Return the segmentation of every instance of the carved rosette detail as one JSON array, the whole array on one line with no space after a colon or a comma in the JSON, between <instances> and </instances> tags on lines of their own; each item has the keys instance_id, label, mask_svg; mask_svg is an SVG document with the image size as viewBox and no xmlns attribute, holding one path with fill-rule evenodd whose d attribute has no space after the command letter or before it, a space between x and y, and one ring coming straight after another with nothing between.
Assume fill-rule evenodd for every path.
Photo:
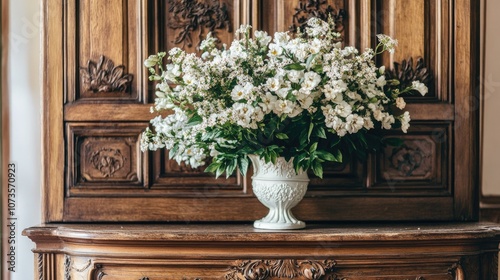
<instances>
[{"instance_id":1,"label":"carved rosette detail","mask_svg":"<svg viewBox=\"0 0 500 280\"><path fill-rule=\"evenodd\" d=\"M299 29L302 33L303 32L308 20L312 17L319 18L327 22L330 16L333 19L336 25L336 31L341 33L344 29L344 21L347 17L347 12L343 9L336 9L330 5L328 5L327 0L300 0L299 6L295 8L295 12L293 15L293 24L289 28L290 32L295 32Z\"/></svg>"},{"instance_id":2,"label":"carved rosette detail","mask_svg":"<svg viewBox=\"0 0 500 280\"><path fill-rule=\"evenodd\" d=\"M179 32L178 34L172 42L175 44L182 44L183 48L186 44L190 48L193 44L192 32L198 31L198 44L202 42L202 38L206 31L210 32L213 37L217 38L217 30L225 29L229 32L233 32L227 5L219 0L206 0L202 1L198 0L168 0L169 8L169 28Z\"/></svg>"},{"instance_id":3,"label":"carved rosette detail","mask_svg":"<svg viewBox=\"0 0 500 280\"><path fill-rule=\"evenodd\" d=\"M88 60L87 67L80 67L80 72L82 84L85 91L89 91L94 93L107 92L127 92L128 89L133 79L133 75L125 73L125 65L114 66L114 62L102 55L101 55L97 63L91 60Z\"/></svg>"},{"instance_id":4,"label":"carved rosette detail","mask_svg":"<svg viewBox=\"0 0 500 280\"><path fill-rule=\"evenodd\" d=\"M403 145L399 147L394 149L392 153L389 157L389 161L392 168L397 169L399 173L405 176L411 176L416 169L423 167L430 170L432 166L428 166L427 159L432 156L418 147L411 147L403 144Z\"/></svg>"},{"instance_id":5,"label":"carved rosette detail","mask_svg":"<svg viewBox=\"0 0 500 280\"><path fill-rule=\"evenodd\" d=\"M106 148L105 147L93 152L89 156L89 160L94 168L100 171L104 177L112 177L116 171L120 170L124 165L126 159L121 153L119 149Z\"/></svg>"},{"instance_id":6,"label":"carved rosette detail","mask_svg":"<svg viewBox=\"0 0 500 280\"><path fill-rule=\"evenodd\" d=\"M419 81L427 85L427 86L431 85L433 78L430 69L428 69L423 58L418 58L414 67L414 61L412 57L411 57L406 60L403 60L399 63L395 61L393 69L386 71L386 80L394 79L398 79L400 82L400 87L405 88L411 85L413 81Z\"/></svg>"},{"instance_id":7,"label":"carved rosette detail","mask_svg":"<svg viewBox=\"0 0 500 280\"><path fill-rule=\"evenodd\" d=\"M232 280L240 279L255 280L260 280L277 278L287 278L289 279L298 278L315 280L320 279L332 271L336 263L332 260L326 260L320 261L306 260L300 261L292 259L284 259L280 260L249 260L241 261L235 266L231 267L229 273L226 274L225 279Z\"/></svg>"}]
</instances>

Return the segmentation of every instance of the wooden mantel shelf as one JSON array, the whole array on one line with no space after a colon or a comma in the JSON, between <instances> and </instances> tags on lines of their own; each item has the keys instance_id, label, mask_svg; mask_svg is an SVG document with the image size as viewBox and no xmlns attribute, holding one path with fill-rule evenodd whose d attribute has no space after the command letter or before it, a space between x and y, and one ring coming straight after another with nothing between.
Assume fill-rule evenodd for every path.
<instances>
[{"instance_id":1,"label":"wooden mantel shelf","mask_svg":"<svg viewBox=\"0 0 500 280\"><path fill-rule=\"evenodd\" d=\"M28 228L23 233L35 241L42 239L78 240L83 241L87 240L107 242L120 242L130 240L139 240L143 242L248 242L311 242L326 241L345 242L350 241L354 242L361 241L417 241L472 240L495 238L500 238L500 225L489 223L417 223L401 224L395 223L349 224L342 223L338 224L320 224L308 225L306 229L279 231L254 229L251 224L51 224Z\"/></svg>"},{"instance_id":2,"label":"wooden mantel shelf","mask_svg":"<svg viewBox=\"0 0 500 280\"><path fill-rule=\"evenodd\" d=\"M272 231L255 229L249 224L50 224L26 229L24 233L36 243L35 253L42 268L38 274L60 273L59 278L39 278L44 279L128 279L132 280L183 279L280 279L284 278L307 279L497 279L498 247L500 239L500 225L485 223L388 223L354 224L310 224L305 230L291 231Z\"/></svg>"}]
</instances>

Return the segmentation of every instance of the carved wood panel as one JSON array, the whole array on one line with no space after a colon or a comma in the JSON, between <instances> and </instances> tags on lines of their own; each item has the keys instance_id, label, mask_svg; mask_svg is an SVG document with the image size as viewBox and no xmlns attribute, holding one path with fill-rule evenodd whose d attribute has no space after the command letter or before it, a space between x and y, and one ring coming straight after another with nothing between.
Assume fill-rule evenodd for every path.
<instances>
[{"instance_id":1,"label":"carved wood panel","mask_svg":"<svg viewBox=\"0 0 500 280\"><path fill-rule=\"evenodd\" d=\"M297 28L301 28L310 17L318 17L326 21L330 16L335 21L337 30L342 34L345 42L347 41L349 25L348 19L347 0L261 0L255 1L253 9L259 11L257 15L253 18L253 24L260 29L265 30L271 35L276 31L283 32L288 31L295 33Z\"/></svg>"},{"instance_id":2,"label":"carved wood panel","mask_svg":"<svg viewBox=\"0 0 500 280\"><path fill-rule=\"evenodd\" d=\"M194 52L200 37L213 30L222 42L229 42L240 23L252 23L255 27L269 32L289 30L290 25L299 25L308 15L323 15L332 12L341 18L345 43L359 48L374 47L376 33L387 33L399 39L400 45L395 55L384 57L379 63L389 67L399 62L399 70L394 67L394 75L414 78L429 77L431 85L428 96L408 97L408 108L412 116L412 129L404 136L406 146L398 150L388 149L381 155L374 155L366 163L356 163L326 167L324 180L312 178L309 193L297 210L307 220L475 220L477 216L474 200L477 183L478 116L474 92L478 85L478 50L473 42L478 42L478 0L462 2L447 0L430 1L368 0L172 0L155 1L117 0L104 1L93 0L45 0L44 5L44 75L43 79L44 103L44 185L47 222L77 221L173 221L196 220L219 221L252 220L262 206L252 197L250 183L238 176L217 180L210 175L168 162L166 152L144 154L135 149L136 139L152 117L148 111L154 97L154 84L147 81L143 60L148 54L182 46ZM189 209L192 196L203 198L216 214L206 214L199 208ZM402 201L408 206L406 210L397 212ZM422 151L433 151L422 158ZM133 127L130 131L122 130L129 125ZM435 139L446 135L444 142Z\"/></svg>"},{"instance_id":3,"label":"carved wood panel","mask_svg":"<svg viewBox=\"0 0 500 280\"><path fill-rule=\"evenodd\" d=\"M67 164L68 168L67 179L69 193L80 192L94 188L102 189L111 188L143 188L145 184L143 173L146 157L140 150L139 143L139 136L146 125L145 123L68 123L66 127L67 131L68 151L68 160Z\"/></svg>"},{"instance_id":4,"label":"carved wood panel","mask_svg":"<svg viewBox=\"0 0 500 280\"><path fill-rule=\"evenodd\" d=\"M378 189L389 189L394 192L401 190L419 190L432 189L446 193L451 193L450 178L450 169L451 164L449 156L450 152L450 125L445 123L437 124L413 123L407 134L400 133L396 134L389 133L385 138L399 137L402 141L402 145L398 146L393 146L387 145L377 157L376 162L377 169L375 183L368 188Z\"/></svg>"},{"instance_id":5,"label":"carved wood panel","mask_svg":"<svg viewBox=\"0 0 500 280\"><path fill-rule=\"evenodd\" d=\"M246 1L242 0L231 1L227 0L198 0L194 1L178 0L166 0L164 7L160 7L160 19L165 26L164 33L159 36L165 37L161 46L164 50L168 50L174 47L179 47L190 52L196 52L202 40L210 33L219 40L221 44L228 44L233 40L234 32L245 20L245 16L242 15Z\"/></svg>"},{"instance_id":6,"label":"carved wood panel","mask_svg":"<svg viewBox=\"0 0 500 280\"><path fill-rule=\"evenodd\" d=\"M421 57L432 76L431 83L429 83L429 92L424 98L420 97L419 100L434 101L447 101L450 97L449 87L450 75L448 64L450 60L450 50L452 23L450 13L450 0L429 1L413 0L407 1L387 0L376 0L375 7L372 17L372 23L374 30L372 47L378 43L375 39L376 34L386 34L398 40L398 46L393 54L384 53L379 63L391 68L396 64L401 64L411 58L415 60Z\"/></svg>"},{"instance_id":7,"label":"carved wood panel","mask_svg":"<svg viewBox=\"0 0 500 280\"><path fill-rule=\"evenodd\" d=\"M239 172L232 175L227 179L224 175L216 179L214 173L204 173L205 166L194 169L184 163L179 164L174 160L170 160L168 156L168 151L164 150L153 153L152 160L152 167L151 190L171 194L195 196L196 197L228 195L251 195L250 173L245 177L241 176Z\"/></svg>"},{"instance_id":8,"label":"carved wood panel","mask_svg":"<svg viewBox=\"0 0 500 280\"><path fill-rule=\"evenodd\" d=\"M70 0L64 5L65 21L65 45L63 50L67 81L65 90L66 94L65 98L69 103L77 100L90 101L106 100L115 101L139 102L142 100L143 68L142 63L143 57L140 46L142 39L141 21L144 16L140 1L130 0L90 1L76 0Z\"/></svg>"}]
</instances>

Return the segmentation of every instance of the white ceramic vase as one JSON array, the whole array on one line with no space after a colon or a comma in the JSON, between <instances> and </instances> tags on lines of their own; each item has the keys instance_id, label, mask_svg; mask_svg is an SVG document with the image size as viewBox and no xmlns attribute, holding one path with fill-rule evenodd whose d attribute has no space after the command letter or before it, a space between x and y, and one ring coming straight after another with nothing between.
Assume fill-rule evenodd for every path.
<instances>
[{"instance_id":1,"label":"white ceramic vase","mask_svg":"<svg viewBox=\"0 0 500 280\"><path fill-rule=\"evenodd\" d=\"M278 158L275 165L271 162L267 163L262 159L255 155L249 155L253 165L254 174L252 177L252 182L253 192L260 202L269 208L269 213L263 218L254 222L254 227L262 229L300 229L305 227L305 223L295 218L290 210L299 203L305 195L309 181L307 173L301 170L298 174L294 171L292 158L288 163L283 157Z\"/></svg>"}]
</instances>

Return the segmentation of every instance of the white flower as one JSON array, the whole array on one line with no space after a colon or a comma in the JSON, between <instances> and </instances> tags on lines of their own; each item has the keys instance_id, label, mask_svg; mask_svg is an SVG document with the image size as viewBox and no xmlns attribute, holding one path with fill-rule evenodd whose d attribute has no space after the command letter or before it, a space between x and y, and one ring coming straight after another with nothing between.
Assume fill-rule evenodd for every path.
<instances>
[{"instance_id":1,"label":"white flower","mask_svg":"<svg viewBox=\"0 0 500 280\"><path fill-rule=\"evenodd\" d=\"M287 72L287 77L290 82L295 83L299 83L300 81L304 76L304 72L301 70L291 70Z\"/></svg>"},{"instance_id":2,"label":"white flower","mask_svg":"<svg viewBox=\"0 0 500 280\"><path fill-rule=\"evenodd\" d=\"M418 91L422 96L424 96L428 93L428 89L426 85L418 81L413 81L412 83L412 87L413 89Z\"/></svg>"},{"instance_id":3,"label":"white flower","mask_svg":"<svg viewBox=\"0 0 500 280\"><path fill-rule=\"evenodd\" d=\"M277 100L277 97L273 95L269 92L266 92L265 96L261 96L261 101L259 104L264 112L267 114L271 112L272 111Z\"/></svg>"},{"instance_id":4,"label":"white flower","mask_svg":"<svg viewBox=\"0 0 500 280\"><path fill-rule=\"evenodd\" d=\"M254 112L254 109L250 105L242 103L234 103L233 105L232 116L233 114L233 119L238 125L243 127L246 128L250 128L252 119L251 118Z\"/></svg>"},{"instance_id":5,"label":"white flower","mask_svg":"<svg viewBox=\"0 0 500 280\"><path fill-rule=\"evenodd\" d=\"M363 118L364 121L363 126L365 129L369 130L374 128L374 124L372 120L368 115L367 117Z\"/></svg>"},{"instance_id":6,"label":"white flower","mask_svg":"<svg viewBox=\"0 0 500 280\"><path fill-rule=\"evenodd\" d=\"M322 47L322 41L316 38L314 39L313 39L309 46L309 50L311 54L315 54L319 53Z\"/></svg>"},{"instance_id":7,"label":"white flower","mask_svg":"<svg viewBox=\"0 0 500 280\"><path fill-rule=\"evenodd\" d=\"M402 110L403 109L405 108L406 104L403 98L401 97L397 97L396 100L396 107Z\"/></svg>"},{"instance_id":8,"label":"white flower","mask_svg":"<svg viewBox=\"0 0 500 280\"><path fill-rule=\"evenodd\" d=\"M254 36L257 40L261 46L267 46L271 41L272 39L269 35L268 37L268 33L264 31L255 31L254 34Z\"/></svg>"},{"instance_id":9,"label":"white flower","mask_svg":"<svg viewBox=\"0 0 500 280\"><path fill-rule=\"evenodd\" d=\"M331 84L326 84L324 88L323 92L327 101L340 102L343 100L342 97L341 91L338 90L338 88L334 88Z\"/></svg>"},{"instance_id":10,"label":"white flower","mask_svg":"<svg viewBox=\"0 0 500 280\"><path fill-rule=\"evenodd\" d=\"M382 120L382 128L387 129L391 129L392 125L393 123L394 125L395 120L394 116L387 114L389 113L384 113L384 116Z\"/></svg>"},{"instance_id":11,"label":"white flower","mask_svg":"<svg viewBox=\"0 0 500 280\"><path fill-rule=\"evenodd\" d=\"M407 133L407 131L410 125L409 124L409 123L411 119L408 111L406 111L401 117L400 115L401 126L401 130L405 133Z\"/></svg>"},{"instance_id":12,"label":"white flower","mask_svg":"<svg viewBox=\"0 0 500 280\"><path fill-rule=\"evenodd\" d=\"M274 42L279 45L282 45L287 44L290 39L290 35L289 37L288 32L276 32L274 36Z\"/></svg>"},{"instance_id":13,"label":"white flower","mask_svg":"<svg viewBox=\"0 0 500 280\"><path fill-rule=\"evenodd\" d=\"M352 108L347 102L343 101L342 101L335 106L335 113L340 116L342 117L346 117L350 115L352 112Z\"/></svg>"},{"instance_id":14,"label":"white flower","mask_svg":"<svg viewBox=\"0 0 500 280\"><path fill-rule=\"evenodd\" d=\"M302 89L304 89L306 91L310 91L314 89L320 82L321 80L321 76L314 72L311 71L304 74L304 81L302 84Z\"/></svg>"},{"instance_id":15,"label":"white flower","mask_svg":"<svg viewBox=\"0 0 500 280\"><path fill-rule=\"evenodd\" d=\"M276 94L283 99L287 99L285 98L287 97L290 90L290 88L282 88L278 90L277 89Z\"/></svg>"},{"instance_id":16,"label":"white flower","mask_svg":"<svg viewBox=\"0 0 500 280\"><path fill-rule=\"evenodd\" d=\"M281 80L279 78L275 77L271 78L269 78L266 83L266 87L271 91L276 91L280 89L281 87Z\"/></svg>"},{"instance_id":17,"label":"white flower","mask_svg":"<svg viewBox=\"0 0 500 280\"><path fill-rule=\"evenodd\" d=\"M277 44L272 43L270 44L269 45L269 56L274 57L280 56L282 53L282 47Z\"/></svg>"},{"instance_id":18,"label":"white flower","mask_svg":"<svg viewBox=\"0 0 500 280\"><path fill-rule=\"evenodd\" d=\"M233 89L231 93L231 96L234 101L237 101L242 99L245 98L245 92L244 87L240 86L241 85L236 85Z\"/></svg>"},{"instance_id":19,"label":"white flower","mask_svg":"<svg viewBox=\"0 0 500 280\"><path fill-rule=\"evenodd\" d=\"M148 68L156 66L161 60L160 59L158 56L159 55L150 55L144 62L145 67L149 67Z\"/></svg>"},{"instance_id":20,"label":"white flower","mask_svg":"<svg viewBox=\"0 0 500 280\"><path fill-rule=\"evenodd\" d=\"M358 132L364 125L364 119L356 114L352 114L348 116L347 116L345 125L345 129L346 129L348 133L353 134Z\"/></svg>"},{"instance_id":21,"label":"white flower","mask_svg":"<svg viewBox=\"0 0 500 280\"><path fill-rule=\"evenodd\" d=\"M398 41L386 35L382 34L378 34L377 37L378 38L380 43L385 47L383 48L391 53L394 53L395 49L395 48L398 44Z\"/></svg>"},{"instance_id":22,"label":"white flower","mask_svg":"<svg viewBox=\"0 0 500 280\"><path fill-rule=\"evenodd\" d=\"M277 100L274 106L273 111L276 115L280 116L284 114L288 114L292 112L294 108L294 104L291 101L287 100Z\"/></svg>"},{"instance_id":23,"label":"white flower","mask_svg":"<svg viewBox=\"0 0 500 280\"><path fill-rule=\"evenodd\" d=\"M386 84L385 76L381 76L377 79L376 83L377 87L380 87L381 88L385 86Z\"/></svg>"}]
</instances>

